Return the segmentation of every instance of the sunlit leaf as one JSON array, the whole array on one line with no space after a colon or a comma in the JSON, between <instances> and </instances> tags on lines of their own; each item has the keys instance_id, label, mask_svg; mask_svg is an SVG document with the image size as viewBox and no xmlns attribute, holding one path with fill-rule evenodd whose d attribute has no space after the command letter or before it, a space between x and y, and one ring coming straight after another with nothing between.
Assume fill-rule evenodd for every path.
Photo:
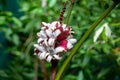
<instances>
[{"instance_id":1,"label":"sunlit leaf","mask_svg":"<svg viewBox=\"0 0 120 80\"><path fill-rule=\"evenodd\" d=\"M97 40L100 36L102 34L103 39L105 39L105 41L108 36L108 39L111 35L111 31L108 25L108 23L104 23L95 33L93 40L93 42L96 42Z\"/></svg>"}]
</instances>

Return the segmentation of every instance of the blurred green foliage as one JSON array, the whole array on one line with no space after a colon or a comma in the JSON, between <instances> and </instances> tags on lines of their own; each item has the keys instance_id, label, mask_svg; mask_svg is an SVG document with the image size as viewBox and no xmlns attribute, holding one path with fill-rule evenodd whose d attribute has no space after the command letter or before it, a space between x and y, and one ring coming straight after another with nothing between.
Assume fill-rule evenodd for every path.
<instances>
[{"instance_id":1,"label":"blurred green foliage","mask_svg":"<svg viewBox=\"0 0 120 80\"><path fill-rule=\"evenodd\" d=\"M8 0L5 0L0 2L0 32L2 32L5 38L6 42L7 45L3 45L0 41L0 48L4 47L2 46L7 46L5 50L4 49L5 54L9 54L13 57L11 57L6 60L9 60L3 64L5 64L4 69L0 69L0 80L32 80L35 78L36 74L38 74L38 79L43 79L44 75L41 70L42 68L41 64L39 60L37 60L37 57L33 55L33 44L36 43L36 33L39 31L41 24L42 21L47 22L51 22L57 20L58 20L60 12L64 4L65 0L17 0L17 5L19 5L19 14L23 13L23 15L18 17L12 12L6 9L5 9L7 5L11 5L10 4L6 4ZM94 31L93 34L89 36L88 40L84 43L82 47L76 54L72 60L62 79L63 80L120 80L120 27L120 6L116 7L111 13L96 29L100 27L103 24L107 22L112 30L112 34L110 39L106 41L104 41L101 37L97 42L93 42ZM80 39L84 34L89 27L105 10L112 2L111 0L76 0L70 19L69 24L73 29L75 32L74 36L78 39ZM59 63L58 70L63 64L62 64L66 58L68 55L69 57L69 52L68 52ZM50 65L48 62L46 65L48 73L49 76L50 70ZM68 5L67 7L65 15L66 16L67 15L67 11L69 7ZM37 67L38 68L37 72L35 70L36 64L38 64ZM15 0L11 1L14 2Z\"/></svg>"}]
</instances>

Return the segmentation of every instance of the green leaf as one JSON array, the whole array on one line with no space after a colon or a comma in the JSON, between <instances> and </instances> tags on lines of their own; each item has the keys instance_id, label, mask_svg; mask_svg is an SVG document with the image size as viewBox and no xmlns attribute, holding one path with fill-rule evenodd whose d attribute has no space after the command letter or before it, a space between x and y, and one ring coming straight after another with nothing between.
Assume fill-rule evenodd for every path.
<instances>
[{"instance_id":1,"label":"green leaf","mask_svg":"<svg viewBox=\"0 0 120 80\"><path fill-rule=\"evenodd\" d=\"M106 44L105 43L103 49L104 53L109 54L111 52L111 48L110 45Z\"/></svg>"},{"instance_id":2,"label":"green leaf","mask_svg":"<svg viewBox=\"0 0 120 80\"><path fill-rule=\"evenodd\" d=\"M100 36L105 42L106 40L107 42L108 38L105 34L105 28L103 28L103 30Z\"/></svg>"},{"instance_id":3,"label":"green leaf","mask_svg":"<svg viewBox=\"0 0 120 80\"><path fill-rule=\"evenodd\" d=\"M77 77L74 75L69 74L62 79L64 80L77 80Z\"/></svg>"},{"instance_id":4,"label":"green leaf","mask_svg":"<svg viewBox=\"0 0 120 80\"><path fill-rule=\"evenodd\" d=\"M56 4L57 0L49 0L49 7L52 7Z\"/></svg>"},{"instance_id":5,"label":"green leaf","mask_svg":"<svg viewBox=\"0 0 120 80\"><path fill-rule=\"evenodd\" d=\"M78 75L78 79L76 80L84 80L84 75L82 71L80 71Z\"/></svg>"},{"instance_id":6,"label":"green leaf","mask_svg":"<svg viewBox=\"0 0 120 80\"><path fill-rule=\"evenodd\" d=\"M5 38L6 36L7 40L11 41L12 40L11 36L13 33L13 31L9 28L2 28L2 29L5 33Z\"/></svg>"},{"instance_id":7,"label":"green leaf","mask_svg":"<svg viewBox=\"0 0 120 80\"><path fill-rule=\"evenodd\" d=\"M85 55L84 59L83 60L83 66L84 68L87 64L88 65L90 58L90 56L89 55Z\"/></svg>"},{"instance_id":8,"label":"green leaf","mask_svg":"<svg viewBox=\"0 0 120 80\"><path fill-rule=\"evenodd\" d=\"M0 76L3 77L8 77L8 75L4 72L6 71L0 70Z\"/></svg>"},{"instance_id":9,"label":"green leaf","mask_svg":"<svg viewBox=\"0 0 120 80\"><path fill-rule=\"evenodd\" d=\"M32 73L24 72L23 71L23 75L30 78L30 79L34 77L35 75L35 74L31 72Z\"/></svg>"},{"instance_id":10,"label":"green leaf","mask_svg":"<svg viewBox=\"0 0 120 80\"><path fill-rule=\"evenodd\" d=\"M25 26L24 31L24 32L28 32L34 28L38 26L39 20L38 18L32 20Z\"/></svg>"},{"instance_id":11,"label":"green leaf","mask_svg":"<svg viewBox=\"0 0 120 80\"><path fill-rule=\"evenodd\" d=\"M24 2L22 3L22 7L21 11L28 11L30 7L30 4L26 2Z\"/></svg>"},{"instance_id":12,"label":"green leaf","mask_svg":"<svg viewBox=\"0 0 120 80\"><path fill-rule=\"evenodd\" d=\"M20 17L20 21L21 20L23 21L29 19L29 16L27 15L23 15L25 16Z\"/></svg>"},{"instance_id":13,"label":"green leaf","mask_svg":"<svg viewBox=\"0 0 120 80\"><path fill-rule=\"evenodd\" d=\"M12 37L14 38L12 38L13 42L15 45L19 45L20 40L19 42L19 36L17 34L13 34L13 36Z\"/></svg>"},{"instance_id":14,"label":"green leaf","mask_svg":"<svg viewBox=\"0 0 120 80\"><path fill-rule=\"evenodd\" d=\"M110 68L105 68L107 69L102 69L98 75L97 78L99 79L103 77L104 76L109 72Z\"/></svg>"},{"instance_id":15,"label":"green leaf","mask_svg":"<svg viewBox=\"0 0 120 80\"><path fill-rule=\"evenodd\" d=\"M120 67L120 55L117 59L117 62Z\"/></svg>"},{"instance_id":16,"label":"green leaf","mask_svg":"<svg viewBox=\"0 0 120 80\"><path fill-rule=\"evenodd\" d=\"M16 24L17 29L18 27L22 27L22 23L18 18L14 17L12 17L13 22L14 20L14 24Z\"/></svg>"},{"instance_id":17,"label":"green leaf","mask_svg":"<svg viewBox=\"0 0 120 80\"><path fill-rule=\"evenodd\" d=\"M0 16L0 25L4 25L6 23L5 18L6 20L5 16Z\"/></svg>"}]
</instances>

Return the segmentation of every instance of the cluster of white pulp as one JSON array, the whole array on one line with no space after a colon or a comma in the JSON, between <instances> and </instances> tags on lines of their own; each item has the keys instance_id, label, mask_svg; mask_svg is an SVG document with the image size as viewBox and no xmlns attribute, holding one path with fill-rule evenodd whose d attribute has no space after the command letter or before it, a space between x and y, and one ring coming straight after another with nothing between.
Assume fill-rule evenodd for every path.
<instances>
[{"instance_id":1,"label":"cluster of white pulp","mask_svg":"<svg viewBox=\"0 0 120 80\"><path fill-rule=\"evenodd\" d=\"M73 45L76 41L76 39L74 39L71 33L75 33L73 31L72 32L70 27L66 27L66 24L60 24L60 22L58 21L53 21L55 22L48 23L42 22L43 27L42 25L40 32L37 33L38 38L37 43L38 44L34 44L35 49L34 50L34 54L37 55L38 55L38 57L42 60L46 60L47 62L51 62L51 60L61 60L62 58L62 56L63 52L67 52L66 51L71 49L73 46Z\"/></svg>"}]
</instances>

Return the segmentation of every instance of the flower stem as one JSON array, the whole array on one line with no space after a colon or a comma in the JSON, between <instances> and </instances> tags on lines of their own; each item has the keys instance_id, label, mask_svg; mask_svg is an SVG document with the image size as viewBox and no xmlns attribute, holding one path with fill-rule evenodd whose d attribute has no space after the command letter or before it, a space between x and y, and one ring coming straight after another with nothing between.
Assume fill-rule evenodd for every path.
<instances>
[{"instance_id":1,"label":"flower stem","mask_svg":"<svg viewBox=\"0 0 120 80\"><path fill-rule=\"evenodd\" d=\"M68 24L71 13L72 10L74 5L74 0L69 0L71 1L70 6L68 12L68 13L65 20L65 24Z\"/></svg>"},{"instance_id":2,"label":"flower stem","mask_svg":"<svg viewBox=\"0 0 120 80\"><path fill-rule=\"evenodd\" d=\"M51 62L52 66L51 71L50 80L55 80L57 68L58 61L56 60L52 60Z\"/></svg>"},{"instance_id":3,"label":"flower stem","mask_svg":"<svg viewBox=\"0 0 120 80\"><path fill-rule=\"evenodd\" d=\"M117 4L113 3L100 17L100 18L91 25L90 29L88 29L88 30L85 34L78 42L74 48L72 50L69 56L64 62L63 64L64 64L60 69L56 77L56 80L60 80L60 79L63 74L63 73L65 70L67 66L71 60L74 55L82 45L84 42L93 31L100 22L113 10Z\"/></svg>"}]
</instances>

